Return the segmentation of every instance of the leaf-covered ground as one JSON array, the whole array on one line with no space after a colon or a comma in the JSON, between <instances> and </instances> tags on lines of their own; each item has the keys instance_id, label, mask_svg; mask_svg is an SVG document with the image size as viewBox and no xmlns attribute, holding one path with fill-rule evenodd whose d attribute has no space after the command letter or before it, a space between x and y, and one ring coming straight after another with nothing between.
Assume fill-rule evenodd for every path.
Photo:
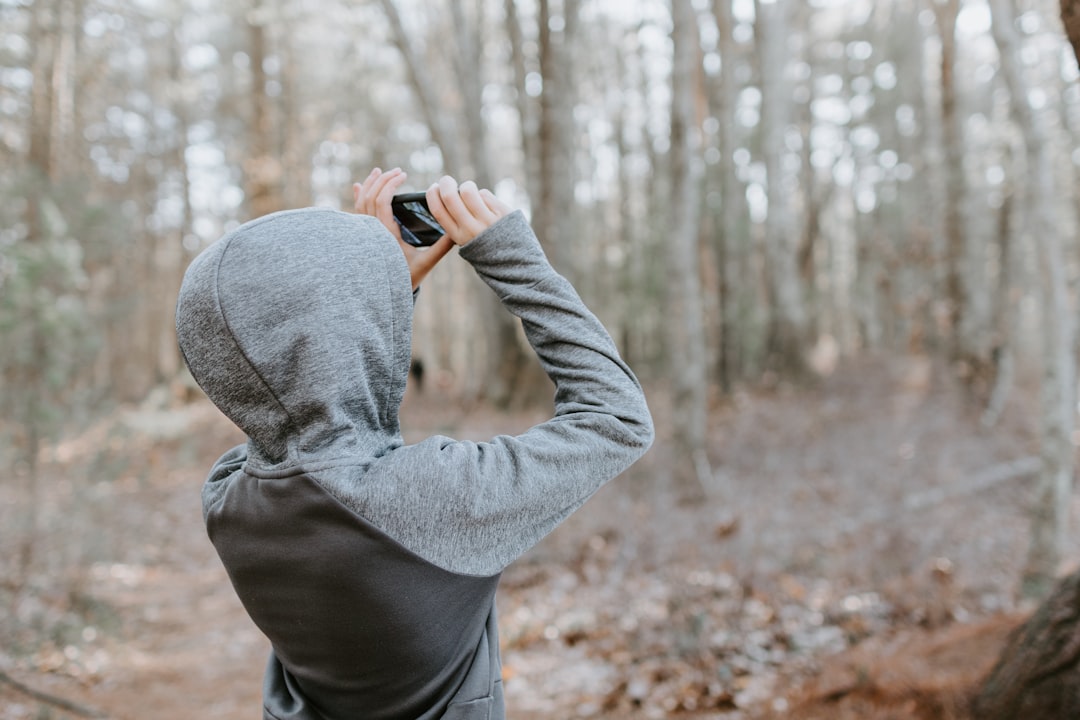
<instances>
[{"instance_id":1,"label":"leaf-covered ground","mask_svg":"<svg viewBox=\"0 0 1080 720\"><path fill-rule=\"evenodd\" d=\"M710 431L713 478L704 503L680 506L669 480L668 409L660 388L650 395L661 436L649 455L505 573L498 597L508 706L512 718L859 718L904 720L966 718L965 699L1024 612L1013 597L1026 546L1031 457L1037 452L1033 394L1017 389L1001 422L991 430L979 426L979 407L926 360L915 358L846 366L816 387L743 394L716 404ZM14 578L11 560L1 566L0 720L77 717L94 709L116 719L244 718L258 716L260 680L267 645L240 609L202 529L197 491L208 463L239 437L205 402L182 403L163 395L49 451L42 473L37 543L27 578ZM523 429L543 416L539 412L502 415L480 408L466 413L432 395L411 393L402 412L409 440L436 432L477 439ZM0 507L15 508L23 499L11 487L0 492Z\"/></svg>"}]
</instances>

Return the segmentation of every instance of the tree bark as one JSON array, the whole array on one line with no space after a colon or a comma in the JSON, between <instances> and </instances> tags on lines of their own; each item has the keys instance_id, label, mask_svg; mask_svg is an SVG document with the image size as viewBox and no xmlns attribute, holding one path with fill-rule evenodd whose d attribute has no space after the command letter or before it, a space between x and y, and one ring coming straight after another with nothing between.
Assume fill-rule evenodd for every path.
<instances>
[{"instance_id":1,"label":"tree bark","mask_svg":"<svg viewBox=\"0 0 1080 720\"><path fill-rule=\"evenodd\" d=\"M281 56L280 73L281 92L278 101L278 112L281 119L281 152L283 173L282 186L283 205L288 208L301 207L311 202L311 174L309 168L311 152L305 137L302 110L305 106L304 100L300 97L302 82L298 82L298 54L295 47L296 40L290 32L281 34L279 50ZM287 2L281 2L283 21L289 24L296 21L297 9Z\"/></svg>"},{"instance_id":2,"label":"tree bark","mask_svg":"<svg viewBox=\"0 0 1080 720\"><path fill-rule=\"evenodd\" d=\"M733 38L734 20L729 0L713 0L712 9L719 33L718 46L721 57L721 68L718 82L713 84L712 104L718 123L718 142L721 153L719 166L721 199L720 230L716 239L716 251L719 268L720 347L718 361L720 384L725 393L730 392L736 382L744 373L744 350L740 341L743 335L740 327L750 305L743 280L748 276L750 238L744 185L738 179L733 156L739 145L735 112L739 90L736 69L737 46Z\"/></svg>"},{"instance_id":3,"label":"tree bark","mask_svg":"<svg viewBox=\"0 0 1080 720\"><path fill-rule=\"evenodd\" d=\"M29 63L33 79L31 94L29 132L29 149L27 157L30 166L42 177L52 177L52 135L54 111L54 86L52 80L54 72L57 39L56 0L36 0L31 11L31 25L29 43L32 53ZM35 235L36 219L30 217L31 226L30 234Z\"/></svg>"},{"instance_id":4,"label":"tree bark","mask_svg":"<svg viewBox=\"0 0 1080 720\"><path fill-rule=\"evenodd\" d=\"M530 197L537 197L540 184L539 176L537 143L538 137L538 117L528 92L528 73L524 48L525 42L515 0L505 0L505 19L511 51L511 63L514 69L516 106L519 115L526 191Z\"/></svg>"},{"instance_id":5,"label":"tree bark","mask_svg":"<svg viewBox=\"0 0 1080 720\"><path fill-rule=\"evenodd\" d=\"M798 234L794 231L789 200L790 192L783 168L785 149L784 135L791 119L791 89L787 76L787 20L791 0L779 0L771 5L755 0L755 30L759 47L762 102L761 125L767 180L768 212L765 223L770 309L769 338L770 364L785 375L797 378L805 376L807 369L805 357L807 319L796 258L796 243Z\"/></svg>"},{"instance_id":6,"label":"tree bark","mask_svg":"<svg viewBox=\"0 0 1080 720\"><path fill-rule=\"evenodd\" d=\"M984 681L973 702L973 716L982 720L1053 720L1080 717L1080 571L1062 580L1029 620L1011 636L998 662Z\"/></svg>"},{"instance_id":7,"label":"tree bark","mask_svg":"<svg viewBox=\"0 0 1080 720\"><path fill-rule=\"evenodd\" d=\"M998 282L994 295L992 311L994 332L994 340L991 359L994 378L986 408L981 417L983 427L993 427L1002 414L1013 384L1015 364L1015 346L1018 312L1015 289L1017 282L1017 268L1022 266L1021 255L1018 250L1020 235L1019 211L1016 200L1017 190L1015 182L1010 181L1003 190L1002 205L999 212L997 232Z\"/></svg>"},{"instance_id":8,"label":"tree bark","mask_svg":"<svg viewBox=\"0 0 1080 720\"><path fill-rule=\"evenodd\" d=\"M695 91L700 75L700 49L695 12L691 0L672 0L672 36L674 51L672 86L671 145L671 238L668 251L668 326L670 334L668 362L673 383L674 431L675 450L673 460L674 478L681 500L692 501L702 499L711 474L706 453L707 391L708 384L704 324L699 267L700 190L703 168L700 159L700 130L696 122Z\"/></svg>"},{"instance_id":9,"label":"tree bark","mask_svg":"<svg viewBox=\"0 0 1080 720\"><path fill-rule=\"evenodd\" d=\"M972 312L975 290L968 276L970 262L968 240L964 226L964 204L967 191L964 173L965 142L962 128L963 118L958 109L956 25L960 7L960 0L932 0L940 31L941 45L941 112L943 151L945 160L944 177L945 290L951 358L960 370L962 378L970 383L984 377L989 373L989 359L986 348L981 347L977 325L978 320Z\"/></svg>"},{"instance_id":10,"label":"tree bark","mask_svg":"<svg viewBox=\"0 0 1080 720\"><path fill-rule=\"evenodd\" d=\"M574 213L575 203L574 191L576 178L573 170L574 88L570 71L574 32L576 28L579 0L563 0L562 15L552 12L550 0L539 0L539 47L542 82L538 150L539 195L535 199L534 226L556 269L575 283L575 256L572 250L575 221ZM554 29L561 23L561 30Z\"/></svg>"},{"instance_id":11,"label":"tree bark","mask_svg":"<svg viewBox=\"0 0 1080 720\"><path fill-rule=\"evenodd\" d=\"M481 187L490 187L493 180L485 139L487 134L484 124L482 91L484 84L484 74L481 66L482 50L482 4L476 3L472 20L466 17L464 3L459 0L450 3L455 36L457 40L457 51L454 55L454 63L463 105L461 115L465 122L469 166L465 168L455 168L454 172L470 177Z\"/></svg>"},{"instance_id":12,"label":"tree bark","mask_svg":"<svg viewBox=\"0 0 1080 720\"><path fill-rule=\"evenodd\" d=\"M275 132L277 105L267 91L268 79L265 68L265 62L268 56L267 24L272 20L258 12L257 0L253 0L254 4L248 16L248 49L250 57L251 77L249 116L249 132L250 142L247 157L244 164L245 176L245 192L251 217L258 217L284 209L282 164Z\"/></svg>"},{"instance_id":13,"label":"tree bark","mask_svg":"<svg viewBox=\"0 0 1080 720\"><path fill-rule=\"evenodd\" d=\"M1080 65L1080 0L1060 0L1061 16L1067 37L1074 51L1074 54Z\"/></svg>"}]
</instances>

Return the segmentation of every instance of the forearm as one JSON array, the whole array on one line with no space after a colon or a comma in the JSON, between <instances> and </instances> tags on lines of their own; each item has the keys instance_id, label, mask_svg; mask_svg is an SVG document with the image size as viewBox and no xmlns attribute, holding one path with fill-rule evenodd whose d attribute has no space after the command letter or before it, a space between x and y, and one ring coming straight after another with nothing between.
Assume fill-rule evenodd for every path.
<instances>
[{"instance_id":1,"label":"forearm","mask_svg":"<svg viewBox=\"0 0 1080 720\"><path fill-rule=\"evenodd\" d=\"M652 424L640 385L629 368L619 355L612 339L598 319L588 310L570 283L553 269L523 215L517 212L501 220L462 249L461 254L498 296L507 309L522 320L527 338L536 352L545 371L556 385L556 418L577 412L597 412L612 415L628 425L648 444L652 436Z\"/></svg>"}]
</instances>

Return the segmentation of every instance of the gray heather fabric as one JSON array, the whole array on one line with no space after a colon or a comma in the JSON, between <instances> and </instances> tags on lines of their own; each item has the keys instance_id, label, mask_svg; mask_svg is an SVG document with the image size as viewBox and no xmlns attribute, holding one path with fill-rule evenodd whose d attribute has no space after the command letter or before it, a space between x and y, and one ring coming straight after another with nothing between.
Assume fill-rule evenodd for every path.
<instances>
[{"instance_id":1,"label":"gray heather fabric","mask_svg":"<svg viewBox=\"0 0 1080 720\"><path fill-rule=\"evenodd\" d=\"M215 466L203 495L208 508L224 493L229 476L247 466L261 474L299 465L339 501L421 558L453 573L494 576L548 533L605 483L641 456L653 440L653 426L640 385L618 354L611 338L565 279L554 272L521 212L508 215L459 251L522 323L527 337L556 386L554 417L521 435L477 443L436 436L412 446L402 445L397 414L409 368L413 302L407 266L394 238L373 218L317 208L275 214L246 224L203 252L190 266L178 301L176 333L193 375L211 399L248 435L248 445L228 452Z\"/></svg>"}]
</instances>

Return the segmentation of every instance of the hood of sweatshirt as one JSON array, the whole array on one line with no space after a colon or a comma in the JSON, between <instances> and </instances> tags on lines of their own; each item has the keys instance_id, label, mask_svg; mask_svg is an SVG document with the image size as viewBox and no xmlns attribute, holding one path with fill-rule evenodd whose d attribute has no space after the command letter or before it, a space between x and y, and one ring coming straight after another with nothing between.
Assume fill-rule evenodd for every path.
<instances>
[{"instance_id":1,"label":"hood of sweatshirt","mask_svg":"<svg viewBox=\"0 0 1080 720\"><path fill-rule=\"evenodd\" d=\"M398 415L410 363L413 296L407 263L393 236L373 217L320 208L278 212L244 224L205 249L188 267L178 296L176 329L179 346L191 373L207 395L248 437L248 463L263 467L286 466L340 458L374 458L401 444Z\"/></svg>"}]
</instances>

